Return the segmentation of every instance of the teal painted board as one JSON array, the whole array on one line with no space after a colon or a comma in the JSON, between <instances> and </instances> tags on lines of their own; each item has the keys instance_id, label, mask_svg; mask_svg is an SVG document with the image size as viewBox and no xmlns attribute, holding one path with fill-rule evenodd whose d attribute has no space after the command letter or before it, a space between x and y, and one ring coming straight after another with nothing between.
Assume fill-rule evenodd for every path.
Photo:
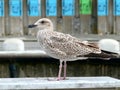
<instances>
[{"instance_id":1,"label":"teal painted board","mask_svg":"<svg viewBox=\"0 0 120 90\"><path fill-rule=\"evenodd\" d=\"M62 15L65 16L73 16L75 12L75 0L62 0Z\"/></svg>"},{"instance_id":2,"label":"teal painted board","mask_svg":"<svg viewBox=\"0 0 120 90\"><path fill-rule=\"evenodd\" d=\"M10 0L9 3L9 9L10 7L9 14L10 16L17 17L22 16L22 11L23 13L22 8L22 0Z\"/></svg>"},{"instance_id":3,"label":"teal painted board","mask_svg":"<svg viewBox=\"0 0 120 90\"><path fill-rule=\"evenodd\" d=\"M0 0L0 16L4 16L4 0Z\"/></svg>"},{"instance_id":4,"label":"teal painted board","mask_svg":"<svg viewBox=\"0 0 120 90\"><path fill-rule=\"evenodd\" d=\"M98 5L97 3L98 7L97 5L98 9L98 16L104 16L108 15L108 0L98 0Z\"/></svg>"},{"instance_id":5,"label":"teal painted board","mask_svg":"<svg viewBox=\"0 0 120 90\"><path fill-rule=\"evenodd\" d=\"M41 14L41 0L28 0L27 4L28 2L28 15L31 16L40 16Z\"/></svg>"},{"instance_id":6,"label":"teal painted board","mask_svg":"<svg viewBox=\"0 0 120 90\"><path fill-rule=\"evenodd\" d=\"M114 8L114 10L113 8L114 12L115 17L116 16L120 16L120 0L114 0L114 4L113 2L114 6L113 4Z\"/></svg>"},{"instance_id":7,"label":"teal painted board","mask_svg":"<svg viewBox=\"0 0 120 90\"><path fill-rule=\"evenodd\" d=\"M46 0L46 16L57 16L57 0Z\"/></svg>"}]
</instances>

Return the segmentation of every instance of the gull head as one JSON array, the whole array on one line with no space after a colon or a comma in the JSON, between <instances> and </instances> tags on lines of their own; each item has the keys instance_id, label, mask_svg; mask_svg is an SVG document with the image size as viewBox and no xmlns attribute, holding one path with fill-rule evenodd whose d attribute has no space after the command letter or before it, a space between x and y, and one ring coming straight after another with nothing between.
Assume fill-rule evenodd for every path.
<instances>
[{"instance_id":1,"label":"gull head","mask_svg":"<svg viewBox=\"0 0 120 90\"><path fill-rule=\"evenodd\" d=\"M53 30L53 24L51 20L47 18L42 18L40 19L33 24L29 25L28 28L38 28L40 30Z\"/></svg>"}]
</instances>

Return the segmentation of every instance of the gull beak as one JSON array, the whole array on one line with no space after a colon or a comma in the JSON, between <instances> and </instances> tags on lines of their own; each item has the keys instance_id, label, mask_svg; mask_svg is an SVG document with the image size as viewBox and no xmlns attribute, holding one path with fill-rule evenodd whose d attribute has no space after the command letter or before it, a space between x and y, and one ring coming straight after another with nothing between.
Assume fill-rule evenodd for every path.
<instances>
[{"instance_id":1,"label":"gull beak","mask_svg":"<svg viewBox=\"0 0 120 90\"><path fill-rule=\"evenodd\" d=\"M38 25L31 24L33 25L28 25L28 28L33 28L37 26Z\"/></svg>"}]
</instances>

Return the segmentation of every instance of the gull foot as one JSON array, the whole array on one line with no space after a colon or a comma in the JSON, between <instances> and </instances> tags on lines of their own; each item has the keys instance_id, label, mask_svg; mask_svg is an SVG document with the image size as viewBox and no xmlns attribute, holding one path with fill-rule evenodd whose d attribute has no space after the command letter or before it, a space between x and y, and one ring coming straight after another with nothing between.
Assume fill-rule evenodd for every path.
<instances>
[{"instance_id":1,"label":"gull foot","mask_svg":"<svg viewBox=\"0 0 120 90\"><path fill-rule=\"evenodd\" d=\"M46 80L51 81L55 81L66 80L66 78L62 77L61 78L51 79L49 78Z\"/></svg>"}]
</instances>

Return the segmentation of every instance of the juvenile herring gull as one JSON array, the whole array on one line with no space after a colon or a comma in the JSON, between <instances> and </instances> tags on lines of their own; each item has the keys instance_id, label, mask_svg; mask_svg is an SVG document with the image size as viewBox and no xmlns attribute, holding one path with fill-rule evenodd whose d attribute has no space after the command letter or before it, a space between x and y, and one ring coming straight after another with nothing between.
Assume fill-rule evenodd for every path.
<instances>
[{"instance_id":1,"label":"juvenile herring gull","mask_svg":"<svg viewBox=\"0 0 120 90\"><path fill-rule=\"evenodd\" d=\"M37 32L37 37L39 44L42 49L43 50L50 56L54 58L59 59L60 61L59 71L57 80L62 80L66 79L66 61L72 61L80 59L87 59L88 57L92 58L93 57L107 58L116 57L116 55L111 53L109 55L109 52L105 52L100 49L96 43L91 43L87 41L83 41L68 34L64 34L59 32L54 31L53 28L53 24L51 20L46 18L41 18L43 19L40 19L36 22L33 24L28 26L29 28L33 28L35 27L39 29L38 34ZM62 63L64 62L64 75L62 79L61 77L62 67Z\"/></svg>"}]
</instances>

